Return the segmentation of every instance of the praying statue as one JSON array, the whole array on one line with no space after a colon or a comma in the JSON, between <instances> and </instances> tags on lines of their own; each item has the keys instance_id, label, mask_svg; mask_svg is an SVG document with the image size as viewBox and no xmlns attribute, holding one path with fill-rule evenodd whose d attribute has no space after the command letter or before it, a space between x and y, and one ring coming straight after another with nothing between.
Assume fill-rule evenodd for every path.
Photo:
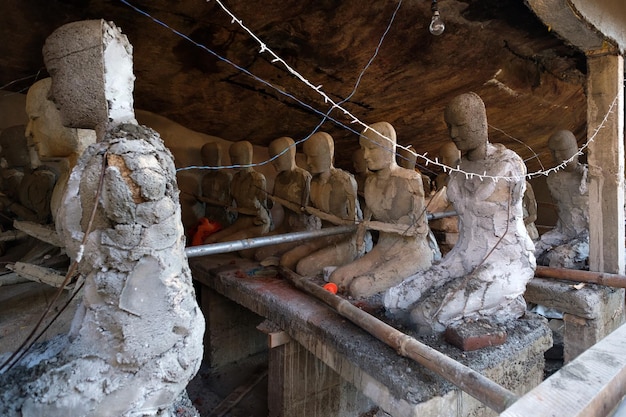
<instances>
[{"instance_id":1,"label":"praying statue","mask_svg":"<svg viewBox=\"0 0 626 417\"><path fill-rule=\"evenodd\" d=\"M522 200L524 194L526 169L522 160L517 154L501 145L489 143L485 105L480 97L474 93L466 93L454 98L446 108L444 115L451 139L462 154L458 172L451 172L448 184L448 196L459 216L460 236L455 246L441 261L430 268L412 275L385 293L384 304L389 315L413 325L422 332L441 332L451 325L484 318L492 323L502 323L521 317L527 309L523 297L527 282L534 276L535 260L533 253L534 246L527 234L523 219Z\"/></svg>"},{"instance_id":2,"label":"praying statue","mask_svg":"<svg viewBox=\"0 0 626 417\"><path fill-rule=\"evenodd\" d=\"M587 174L588 170L587 165L580 163L578 159L578 147L576 139L572 132L565 130L559 130L549 137L548 143L553 159L556 164L564 163L564 168L549 175L546 180L548 188L552 197L556 202L558 211L558 219L553 229L541 235L539 240L535 244L535 255L539 264L554 267L577 269L586 269L589 255L589 212Z\"/></svg>"},{"instance_id":3,"label":"praying statue","mask_svg":"<svg viewBox=\"0 0 626 417\"><path fill-rule=\"evenodd\" d=\"M230 196L230 190L232 179L232 174L223 168L205 170L201 182L201 200L205 205L204 217L213 222L217 222L223 228L230 226L234 221L236 217L236 213L228 209L231 203ZM223 163L222 146L216 142L208 142L202 146L201 153L202 163L209 167L222 167Z\"/></svg>"},{"instance_id":4,"label":"praying statue","mask_svg":"<svg viewBox=\"0 0 626 417\"><path fill-rule=\"evenodd\" d=\"M296 165L296 146L294 140L288 137L282 137L272 141L269 146L269 152L273 165L277 172L274 182L273 192L269 197L274 201L275 207L282 206L282 220L271 233L272 235L318 229L320 225L318 219L305 212L305 207L309 205L312 174ZM263 260L271 256L281 255L294 246L291 242L286 244L270 245L258 249L255 254L256 259Z\"/></svg>"},{"instance_id":5,"label":"praying statue","mask_svg":"<svg viewBox=\"0 0 626 417\"><path fill-rule=\"evenodd\" d=\"M183 405L190 403L184 389L199 369L203 354L204 319L196 301L191 275L184 249L184 238L173 157L156 132L135 122L133 106L132 48L126 37L111 21L91 20L70 23L60 27L47 38L43 50L44 62L52 78L51 95L61 111L64 126L97 130L97 142L87 148L72 171L58 217L57 230L82 282L82 298L69 333L36 350L0 376L0 414L5 417L30 416L64 417L69 416L174 416Z\"/></svg>"},{"instance_id":6,"label":"praying statue","mask_svg":"<svg viewBox=\"0 0 626 417\"><path fill-rule=\"evenodd\" d=\"M330 281L335 283L341 291L347 291L353 298L367 298L400 283L404 279L417 272L429 268L433 259L433 252L429 246L427 238L429 230L427 225L421 174L412 169L408 169L398 166L395 159L396 151L396 132L392 125L386 122L379 122L366 127L359 140L369 172L364 189L366 206L364 214L364 222L360 227L368 227L379 231L378 239L371 250L356 260L335 270L330 276Z\"/></svg>"},{"instance_id":7,"label":"praying statue","mask_svg":"<svg viewBox=\"0 0 626 417\"><path fill-rule=\"evenodd\" d=\"M232 224L206 238L205 243L212 243L238 240L261 236L269 232L272 225L271 215L268 207L267 200L266 178L263 174L257 171L252 167L253 157L253 145L248 141L239 141L231 144L229 148L230 159L235 171L230 186L230 200L229 204L237 213L237 218Z\"/></svg>"},{"instance_id":8,"label":"praying statue","mask_svg":"<svg viewBox=\"0 0 626 417\"><path fill-rule=\"evenodd\" d=\"M334 167L333 163L334 153L334 141L328 133L322 132L316 132L304 143L303 148L309 171L312 175L310 197L310 205L306 207L308 213L313 214L321 218L321 227L328 227L340 224L355 223L362 218L357 196L357 185L353 175L343 170ZM357 244L356 234L346 236L342 235L317 238L306 241L285 253L281 257L280 264L304 276L313 276L321 273L323 267L340 266L350 262L362 254L365 249L365 245Z\"/></svg>"}]
</instances>

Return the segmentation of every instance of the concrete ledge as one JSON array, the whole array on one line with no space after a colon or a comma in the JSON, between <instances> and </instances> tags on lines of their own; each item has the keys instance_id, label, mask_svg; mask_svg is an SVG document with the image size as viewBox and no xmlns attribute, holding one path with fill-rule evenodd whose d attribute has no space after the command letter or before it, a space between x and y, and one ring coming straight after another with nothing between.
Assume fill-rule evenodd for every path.
<instances>
[{"instance_id":1,"label":"concrete ledge","mask_svg":"<svg viewBox=\"0 0 626 417\"><path fill-rule=\"evenodd\" d=\"M575 282L550 279L535 278L529 282L524 296L526 300L533 303L555 308L563 312L587 319L597 319L601 317L605 314L605 308L611 298L624 299L624 294L623 290L592 284L588 284L579 290L573 288Z\"/></svg>"},{"instance_id":2,"label":"concrete ledge","mask_svg":"<svg viewBox=\"0 0 626 417\"><path fill-rule=\"evenodd\" d=\"M190 261L194 279L257 314L274 322L293 339L381 408L395 417L425 417L456 416L458 407L462 409L464 416L491 416L496 414L465 394L460 397L457 389L442 378L409 359L398 355L395 351L346 319L321 302L300 291L275 275L270 268L264 268L256 263L239 259L215 269L210 258L197 258ZM501 346L487 348L472 352L464 352L444 342L441 337L416 338L515 392L521 394L536 386L543 378L544 353L552 344L551 334L544 319L532 314L514 324L508 331L508 341Z\"/></svg>"}]
</instances>

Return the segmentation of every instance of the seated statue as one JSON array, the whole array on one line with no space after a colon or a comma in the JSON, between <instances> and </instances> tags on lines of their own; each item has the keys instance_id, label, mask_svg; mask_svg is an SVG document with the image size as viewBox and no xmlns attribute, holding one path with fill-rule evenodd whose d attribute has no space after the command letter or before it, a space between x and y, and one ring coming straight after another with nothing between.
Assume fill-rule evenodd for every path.
<instances>
[{"instance_id":1,"label":"seated statue","mask_svg":"<svg viewBox=\"0 0 626 417\"><path fill-rule=\"evenodd\" d=\"M335 270L330 276L330 281L335 283L343 291L348 291L353 298L365 298L381 292L399 283L404 279L418 271L426 269L432 265L433 253L427 241L428 230L421 176L415 170L399 167L395 162L396 134L392 125L386 122L380 122L371 125L363 131L359 140L370 173L365 184L365 196L366 206L364 214L365 221L359 227L367 226L379 231L378 240L371 250L356 260Z\"/></svg>"},{"instance_id":2,"label":"seated statue","mask_svg":"<svg viewBox=\"0 0 626 417\"><path fill-rule=\"evenodd\" d=\"M230 190L232 179L232 174L224 169L214 169L212 170L205 170L201 182L201 196L200 200L205 204L205 209L204 216L211 221L219 223L223 229L228 227L235 221L236 213L228 208L233 203L230 199ZM201 147L201 154L203 165L211 167L218 167L223 166L222 147L218 142L208 142Z\"/></svg>"},{"instance_id":3,"label":"seated statue","mask_svg":"<svg viewBox=\"0 0 626 417\"><path fill-rule=\"evenodd\" d=\"M310 204L307 208L308 212L322 218L321 226L325 227L348 223L354 223L362 218L357 197L357 186L354 177L349 172L333 167L334 147L334 141L328 133L322 132L316 132L304 144L303 148L309 171L312 175L311 183ZM313 276L322 272L322 268L328 266L340 266L352 261L363 252L364 246L357 244L356 235L339 235L309 240L283 254L280 261L281 265L293 270L304 276Z\"/></svg>"},{"instance_id":4,"label":"seated statue","mask_svg":"<svg viewBox=\"0 0 626 417\"><path fill-rule=\"evenodd\" d=\"M8 218L46 224L52 220L50 204L54 187L58 176L58 171L44 165L37 165L39 161L37 157L32 160L28 149L24 126L14 126L4 129L0 134L0 155L2 162L0 169L1 180L0 207Z\"/></svg>"},{"instance_id":5,"label":"seated statue","mask_svg":"<svg viewBox=\"0 0 626 417\"><path fill-rule=\"evenodd\" d=\"M251 143L247 141L233 142L229 149L229 154L233 165L237 166L234 170L236 171L232 178L230 189L230 206L234 207L237 213L237 219L229 226L211 235L204 242L210 243L239 240L263 235L269 232L272 224L267 202L266 177L252 168L253 148Z\"/></svg>"},{"instance_id":6,"label":"seated statue","mask_svg":"<svg viewBox=\"0 0 626 417\"><path fill-rule=\"evenodd\" d=\"M457 244L440 262L429 269L411 276L385 293L383 302L389 315L413 324L423 332L441 332L454 323L485 318L494 323L501 323L523 316L526 306L523 297L527 282L534 276L535 262L532 242L528 236L523 220L522 202L525 186L526 167L518 155L502 146L489 144L486 111L482 99L474 93L467 93L454 98L445 110L444 117L452 140L463 155L460 164L461 173L453 172L448 183L448 196L459 216L460 235ZM479 178L471 173L497 178Z\"/></svg>"},{"instance_id":7,"label":"seated statue","mask_svg":"<svg viewBox=\"0 0 626 417\"><path fill-rule=\"evenodd\" d=\"M26 112L29 118L25 133L30 152L31 167L38 171L40 175L44 175L48 178L54 177L53 188L46 199L53 221L55 221L72 168L76 165L78 159L89 145L95 143L96 135L93 129L70 128L63 125L61 113L50 99L51 78L46 78L36 82L29 88L26 98ZM40 191L34 191L31 195L41 195ZM39 201L38 207L43 207L45 202ZM36 211L41 212L42 208Z\"/></svg>"},{"instance_id":8,"label":"seated statue","mask_svg":"<svg viewBox=\"0 0 626 417\"><path fill-rule=\"evenodd\" d=\"M276 206L281 206L283 211L282 220L270 234L281 234L306 230L314 230L320 227L319 220L306 212L304 208L309 205L311 182L311 173L296 165L296 148L294 140L288 137L282 137L272 141L269 146L269 155L273 158L272 163L277 172L274 182L273 192L270 196ZM260 247L255 254L256 259L262 260L272 256L281 255L294 246L292 243Z\"/></svg>"},{"instance_id":9,"label":"seated statue","mask_svg":"<svg viewBox=\"0 0 626 417\"><path fill-rule=\"evenodd\" d=\"M421 180L423 183L423 189L425 197L429 196L431 192L431 181L429 177L421 172L417 165L417 154L414 149L412 145L408 145L406 148L400 147L397 148L397 165L403 168L416 171L420 176Z\"/></svg>"},{"instance_id":10,"label":"seated statue","mask_svg":"<svg viewBox=\"0 0 626 417\"><path fill-rule=\"evenodd\" d=\"M540 239L535 244L535 255L539 264L548 266L575 269L586 269L589 253L589 211L587 181L587 166L578 162L578 147L576 139L572 132L565 130L560 130L551 135L548 141L548 146L551 152L555 163L559 164L572 158L563 169L549 175L546 180L548 188L552 197L556 202L558 211L558 219L555 226L552 230L541 235Z\"/></svg>"}]
</instances>

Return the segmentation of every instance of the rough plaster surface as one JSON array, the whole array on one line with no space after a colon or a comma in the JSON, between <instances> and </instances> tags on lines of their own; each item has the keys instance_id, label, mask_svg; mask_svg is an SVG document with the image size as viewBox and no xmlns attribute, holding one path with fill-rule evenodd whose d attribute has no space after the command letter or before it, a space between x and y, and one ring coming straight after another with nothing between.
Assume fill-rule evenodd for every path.
<instances>
[{"instance_id":1,"label":"rough plaster surface","mask_svg":"<svg viewBox=\"0 0 626 417\"><path fill-rule=\"evenodd\" d=\"M109 132L103 141L91 146L81 158L70 179L61 216L65 221L59 231L64 238L71 258L83 257L78 268L85 280L83 301L74 318L70 335L49 346L30 364L25 360L1 377L0 416L174 416L174 402L183 396L186 385L198 370L203 352L204 319L195 300L190 271L184 253L184 242L173 159L154 130L135 125L122 125ZM104 159L106 158L104 181L95 217L83 250L81 244L94 203Z\"/></svg>"},{"instance_id":2,"label":"rough plaster surface","mask_svg":"<svg viewBox=\"0 0 626 417\"><path fill-rule=\"evenodd\" d=\"M502 180L492 181L453 173L449 181L448 196L459 216L460 236L456 245L440 262L428 270L415 274L385 293L384 303L389 313L399 318L436 331L443 331L447 325L459 320L487 317L493 320L504 321L521 316L526 308L522 297L526 284L534 276L535 260L533 253L534 247L527 233L523 220L522 200L525 186L525 168L521 159L518 155L500 145L487 144L487 154L484 160L473 161L463 158L460 167L463 172L485 173L492 176L504 176L519 179L508 181Z\"/></svg>"}]
</instances>

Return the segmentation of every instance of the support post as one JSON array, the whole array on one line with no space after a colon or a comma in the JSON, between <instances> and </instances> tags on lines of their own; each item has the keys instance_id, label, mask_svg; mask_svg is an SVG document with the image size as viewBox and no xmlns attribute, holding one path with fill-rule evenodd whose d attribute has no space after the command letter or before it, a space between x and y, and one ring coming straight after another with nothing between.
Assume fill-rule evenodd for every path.
<instances>
[{"instance_id":1,"label":"support post","mask_svg":"<svg viewBox=\"0 0 626 417\"><path fill-rule=\"evenodd\" d=\"M624 69L622 56L603 53L588 53L587 106L588 138L595 136L589 147L588 159L589 171L590 250L589 263L590 271L624 274L624 255L625 241L624 210L624 92Z\"/></svg>"}]
</instances>

